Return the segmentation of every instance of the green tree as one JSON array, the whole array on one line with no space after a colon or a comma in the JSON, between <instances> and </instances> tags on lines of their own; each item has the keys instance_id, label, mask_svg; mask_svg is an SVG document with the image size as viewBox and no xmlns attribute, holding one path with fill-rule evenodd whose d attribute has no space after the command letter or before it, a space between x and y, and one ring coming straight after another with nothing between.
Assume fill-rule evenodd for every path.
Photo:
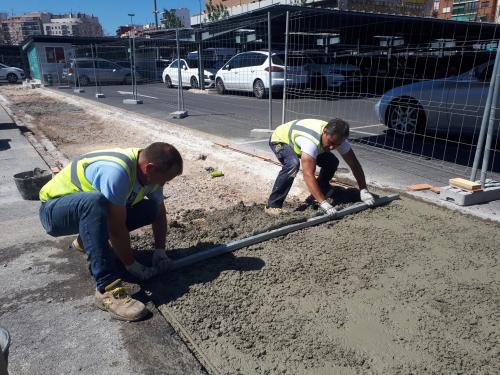
<instances>
[{"instance_id":1,"label":"green tree","mask_svg":"<svg viewBox=\"0 0 500 375\"><path fill-rule=\"evenodd\" d=\"M176 15L174 10L170 10L164 9L162 13L162 16L160 22L163 28L168 29L181 28L183 27L181 19Z\"/></svg>"},{"instance_id":2,"label":"green tree","mask_svg":"<svg viewBox=\"0 0 500 375\"><path fill-rule=\"evenodd\" d=\"M213 4L213 0L209 0L206 4L207 14L209 21L215 21L229 17L229 13L226 7L221 3L217 4Z\"/></svg>"}]
</instances>

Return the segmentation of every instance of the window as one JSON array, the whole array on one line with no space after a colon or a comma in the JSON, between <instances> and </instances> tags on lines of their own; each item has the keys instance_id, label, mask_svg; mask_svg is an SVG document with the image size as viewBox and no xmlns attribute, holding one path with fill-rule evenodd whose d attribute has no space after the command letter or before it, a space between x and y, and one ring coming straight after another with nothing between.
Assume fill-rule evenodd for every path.
<instances>
[{"instance_id":1,"label":"window","mask_svg":"<svg viewBox=\"0 0 500 375\"><path fill-rule=\"evenodd\" d=\"M451 11L451 7L444 7L443 9L442 7L442 12L443 14L450 13Z\"/></svg>"},{"instance_id":2,"label":"window","mask_svg":"<svg viewBox=\"0 0 500 375\"><path fill-rule=\"evenodd\" d=\"M60 63L65 61L64 49L61 47L46 47L45 49L46 55L46 59L47 63Z\"/></svg>"},{"instance_id":3,"label":"window","mask_svg":"<svg viewBox=\"0 0 500 375\"><path fill-rule=\"evenodd\" d=\"M93 69L94 65L92 60L78 60L74 62L77 69Z\"/></svg>"},{"instance_id":4,"label":"window","mask_svg":"<svg viewBox=\"0 0 500 375\"><path fill-rule=\"evenodd\" d=\"M175 60L170 66L170 68L178 68L178 60Z\"/></svg>"},{"instance_id":5,"label":"window","mask_svg":"<svg viewBox=\"0 0 500 375\"><path fill-rule=\"evenodd\" d=\"M226 66L226 67L228 66L232 69L236 68L240 68L242 65L244 57L244 54L240 55L239 55L230 60Z\"/></svg>"},{"instance_id":6,"label":"window","mask_svg":"<svg viewBox=\"0 0 500 375\"><path fill-rule=\"evenodd\" d=\"M104 61L98 60L97 63L97 68L102 69L110 70L117 69L117 67L112 63L108 61Z\"/></svg>"}]
</instances>

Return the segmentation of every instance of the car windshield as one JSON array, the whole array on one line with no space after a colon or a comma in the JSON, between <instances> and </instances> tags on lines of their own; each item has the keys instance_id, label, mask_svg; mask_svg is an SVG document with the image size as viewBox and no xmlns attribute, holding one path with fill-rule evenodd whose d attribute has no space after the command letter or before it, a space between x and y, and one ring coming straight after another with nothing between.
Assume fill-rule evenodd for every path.
<instances>
[{"instance_id":1,"label":"car windshield","mask_svg":"<svg viewBox=\"0 0 500 375\"><path fill-rule=\"evenodd\" d=\"M0 63L0 68L6 68L9 67L5 65Z\"/></svg>"},{"instance_id":2,"label":"car windshield","mask_svg":"<svg viewBox=\"0 0 500 375\"><path fill-rule=\"evenodd\" d=\"M211 58L203 58L203 68L206 69L210 69L212 68L217 69L221 68L224 64L224 62L220 60L216 60ZM196 57L194 58L188 58L187 62L190 68L198 68L199 66L199 61Z\"/></svg>"}]
</instances>

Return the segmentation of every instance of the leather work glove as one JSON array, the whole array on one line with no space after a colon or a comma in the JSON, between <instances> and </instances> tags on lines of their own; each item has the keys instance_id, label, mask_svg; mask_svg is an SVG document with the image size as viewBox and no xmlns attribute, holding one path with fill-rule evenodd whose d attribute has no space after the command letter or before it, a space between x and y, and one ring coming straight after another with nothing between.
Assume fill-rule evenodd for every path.
<instances>
[{"instance_id":1,"label":"leather work glove","mask_svg":"<svg viewBox=\"0 0 500 375\"><path fill-rule=\"evenodd\" d=\"M131 274L136 278L142 281L148 280L149 279L157 275L159 271L156 267L149 267L142 264L134 260L134 261L131 265L127 266L126 267L127 271Z\"/></svg>"},{"instance_id":2,"label":"leather work glove","mask_svg":"<svg viewBox=\"0 0 500 375\"><path fill-rule=\"evenodd\" d=\"M369 206L373 206L375 203L375 199L373 195L366 189L362 189L361 191L360 189L360 196L361 200Z\"/></svg>"},{"instance_id":3,"label":"leather work glove","mask_svg":"<svg viewBox=\"0 0 500 375\"><path fill-rule=\"evenodd\" d=\"M320 207L324 214L331 216L333 216L336 214L337 210L330 204L325 200L326 201L321 202Z\"/></svg>"},{"instance_id":4,"label":"leather work glove","mask_svg":"<svg viewBox=\"0 0 500 375\"><path fill-rule=\"evenodd\" d=\"M165 250L163 249L155 249L153 253L152 262L152 266L157 269L158 269L159 272L164 272L170 269L173 263L173 262L167 255Z\"/></svg>"}]
</instances>

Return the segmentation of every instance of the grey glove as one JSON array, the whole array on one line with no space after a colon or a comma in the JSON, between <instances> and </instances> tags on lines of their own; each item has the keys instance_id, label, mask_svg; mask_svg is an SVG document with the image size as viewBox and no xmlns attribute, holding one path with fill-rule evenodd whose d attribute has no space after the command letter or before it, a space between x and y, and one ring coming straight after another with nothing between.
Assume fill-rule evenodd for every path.
<instances>
[{"instance_id":1,"label":"grey glove","mask_svg":"<svg viewBox=\"0 0 500 375\"><path fill-rule=\"evenodd\" d=\"M369 206L373 206L375 203L375 199L373 195L366 189L362 189L361 191L360 189L360 196L361 200Z\"/></svg>"},{"instance_id":2,"label":"grey glove","mask_svg":"<svg viewBox=\"0 0 500 375\"><path fill-rule=\"evenodd\" d=\"M156 267L149 267L142 264L134 260L134 261L131 265L127 266L126 267L127 271L135 277L140 280L143 281L147 280L157 275L159 271Z\"/></svg>"},{"instance_id":3,"label":"grey glove","mask_svg":"<svg viewBox=\"0 0 500 375\"><path fill-rule=\"evenodd\" d=\"M326 201L321 202L320 207L324 214L331 216L333 216L336 214L337 210L330 204L325 200Z\"/></svg>"},{"instance_id":4,"label":"grey glove","mask_svg":"<svg viewBox=\"0 0 500 375\"><path fill-rule=\"evenodd\" d=\"M163 249L155 249L153 254L152 261L152 266L157 269L158 269L159 272L164 272L170 269L173 263L173 262L167 255L165 250Z\"/></svg>"}]
</instances>

